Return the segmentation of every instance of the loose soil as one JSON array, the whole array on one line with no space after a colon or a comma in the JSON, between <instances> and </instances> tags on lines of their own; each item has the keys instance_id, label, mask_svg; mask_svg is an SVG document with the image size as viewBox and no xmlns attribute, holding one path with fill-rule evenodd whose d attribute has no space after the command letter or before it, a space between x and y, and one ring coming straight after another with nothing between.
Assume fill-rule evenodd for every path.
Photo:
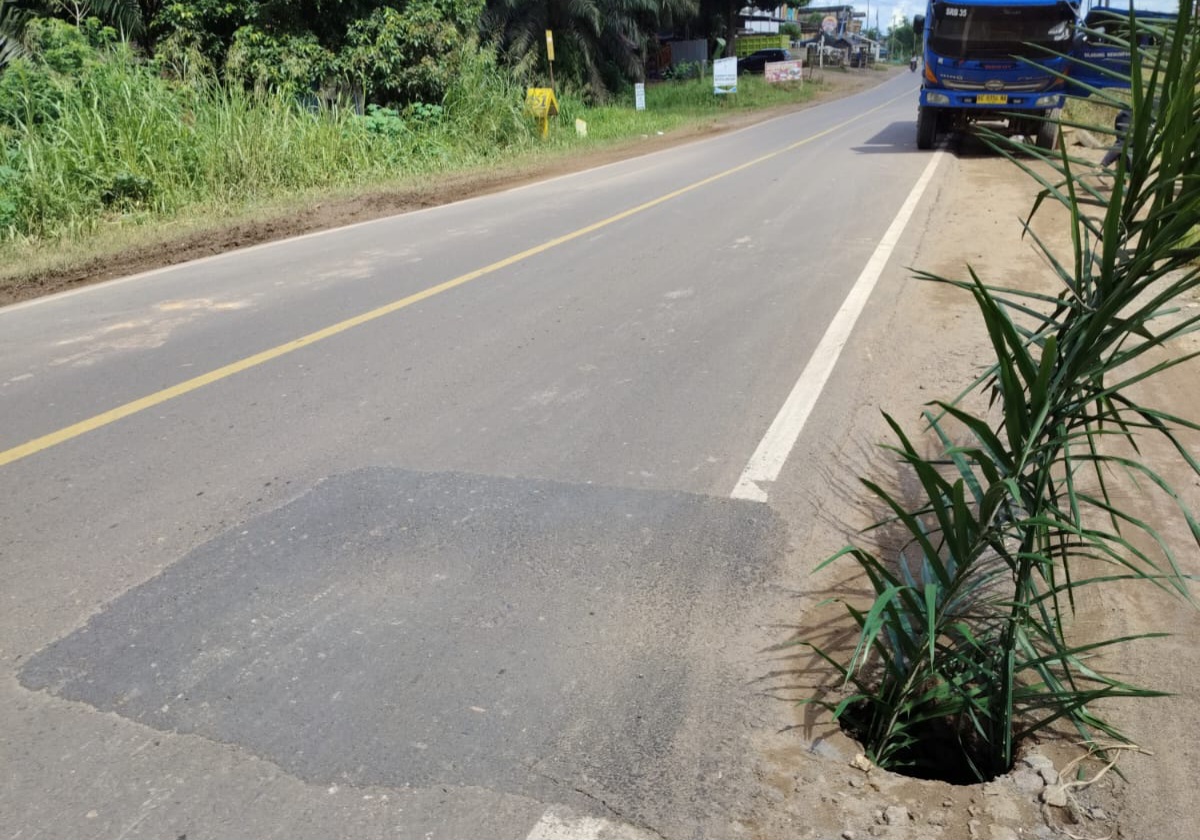
<instances>
[{"instance_id":1,"label":"loose soil","mask_svg":"<svg viewBox=\"0 0 1200 840\"><path fill-rule=\"evenodd\" d=\"M471 198L645 154L736 129L854 93L878 84L902 70L891 66L885 72L869 70L824 70L815 96L806 102L760 110L723 113L664 134L633 138L590 150L540 156L488 169L444 175L400 187L343 194L309 195L291 200L285 205L259 209L243 218L197 222L194 228L180 234L181 220L129 233L134 238L127 244L110 246L98 255L83 257L8 279L0 278L0 306L118 277L131 275L244 247Z\"/></svg>"},{"instance_id":2,"label":"loose soil","mask_svg":"<svg viewBox=\"0 0 1200 840\"><path fill-rule=\"evenodd\" d=\"M794 706L760 737L762 800L747 828L755 836L933 838L1162 838L1194 835L1191 766L1200 749L1200 707L1194 677L1200 667L1200 611L1150 585L1124 585L1085 592L1068 633L1078 643L1158 631L1172 632L1171 638L1140 641L1106 654L1094 663L1099 669L1137 685L1173 692L1172 698L1112 701L1094 709L1124 731L1143 751L1123 751L1115 773L1088 756L1067 726L1028 744L1012 773L985 785L956 786L852 766L861 748L840 731L828 714L812 706ZM991 355L985 332L970 295L948 286L917 281L905 269L892 266L884 276L839 364L840 388L827 390L788 466L804 475L784 496L772 491L772 504L786 513L793 528L788 587L776 624L760 638L759 679L767 695L790 704L833 688L836 675L808 649L784 646L798 638L820 643L848 657L856 637L842 607L822 603L833 596L867 604L870 592L849 560L814 574L811 569L850 541L863 542L862 527L882 517L854 479L861 474L904 489L893 458L875 445L893 439L879 412L890 412L911 435L921 433L920 411L929 400L953 398L976 377ZM946 277L966 278L969 263L986 282L1058 293L1058 280L1020 231L1039 187L1012 164L967 143L945 156L921 226L907 232L897 254L912 254L912 266ZM1184 574L1200 574L1200 555L1185 522L1157 497L1115 476L1118 504L1155 525L1176 551ZM1149 404L1188 418L1200 417L1194 360L1157 378L1137 395ZM1176 453L1149 439L1143 450L1194 511L1200 503L1200 483ZM1069 253L1069 221L1059 207L1045 206L1034 220L1034 229L1062 259ZM1060 800L1054 784L1098 776ZM1190 335L1176 344L1173 356L1200 350L1200 339ZM1075 148L1072 153L1098 160L1103 150ZM1200 305L1199 296L1181 303L1184 316ZM1195 454L1200 434L1183 437Z\"/></svg>"}]
</instances>

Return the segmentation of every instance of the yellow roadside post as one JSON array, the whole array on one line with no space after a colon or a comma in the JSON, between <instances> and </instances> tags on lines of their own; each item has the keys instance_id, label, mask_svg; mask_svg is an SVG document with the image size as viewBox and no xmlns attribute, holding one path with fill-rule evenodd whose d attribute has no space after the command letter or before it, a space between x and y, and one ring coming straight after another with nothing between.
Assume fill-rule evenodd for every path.
<instances>
[{"instance_id":1,"label":"yellow roadside post","mask_svg":"<svg viewBox=\"0 0 1200 840\"><path fill-rule=\"evenodd\" d=\"M548 121L549 117L558 115L559 111L558 105L552 88L528 88L525 104L525 111L539 121L540 134L543 139L548 138Z\"/></svg>"},{"instance_id":2,"label":"yellow roadside post","mask_svg":"<svg viewBox=\"0 0 1200 840\"><path fill-rule=\"evenodd\" d=\"M553 63L555 59L554 52L554 46L552 30L545 30L550 79L550 87L552 91L555 86L553 72Z\"/></svg>"}]
</instances>

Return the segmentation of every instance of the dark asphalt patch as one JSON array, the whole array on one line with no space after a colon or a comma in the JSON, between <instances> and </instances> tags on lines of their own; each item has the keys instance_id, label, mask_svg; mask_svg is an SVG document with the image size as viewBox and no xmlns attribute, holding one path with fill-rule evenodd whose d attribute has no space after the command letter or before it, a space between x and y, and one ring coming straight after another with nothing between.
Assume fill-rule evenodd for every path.
<instances>
[{"instance_id":1,"label":"dark asphalt patch","mask_svg":"<svg viewBox=\"0 0 1200 840\"><path fill-rule=\"evenodd\" d=\"M33 656L21 672L21 683L156 727L241 745L306 780L395 786L445 784L487 787L532 795L548 783L629 795L664 773L678 773L680 727L722 726L723 700L742 681L714 651L721 633L734 632L742 606L783 547L783 526L766 505L711 497L466 475L370 469L331 478L297 500L199 547L151 581L124 594L83 628Z\"/></svg>"}]
</instances>

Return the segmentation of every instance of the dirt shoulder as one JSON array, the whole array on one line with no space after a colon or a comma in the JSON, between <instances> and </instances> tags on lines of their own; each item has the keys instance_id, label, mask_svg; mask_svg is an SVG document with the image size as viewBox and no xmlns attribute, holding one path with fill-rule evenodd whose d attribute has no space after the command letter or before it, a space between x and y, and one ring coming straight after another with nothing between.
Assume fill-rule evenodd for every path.
<instances>
[{"instance_id":1,"label":"dirt shoulder","mask_svg":"<svg viewBox=\"0 0 1200 840\"><path fill-rule=\"evenodd\" d=\"M634 157L733 130L850 95L879 84L902 70L893 66L884 72L870 70L824 71L816 96L803 103L753 111L720 114L663 135L633 138L591 150L528 158L484 170L465 171L387 189L305 195L274 205L256 208L239 217L191 222L184 220L122 232L94 245L92 251L48 256L44 266L36 266L9 280L0 280L0 306L118 277L126 276L262 243L404 213L492 193Z\"/></svg>"},{"instance_id":2,"label":"dirt shoulder","mask_svg":"<svg viewBox=\"0 0 1200 840\"><path fill-rule=\"evenodd\" d=\"M1068 633L1079 643L1166 630L1170 638L1140 640L1097 657L1099 669L1135 684L1172 692L1171 698L1107 701L1094 708L1147 751L1123 754L1116 772L1104 772L1103 762L1085 758L1077 734L1066 726L1022 746L1033 753L1009 775L985 785L954 785L850 766L860 748L815 706L799 706L760 740L762 760L757 771L771 803L749 831L759 836L926 838L1053 838L1178 837L1192 834L1190 762L1200 748L1200 701L1191 689L1200 660L1200 610L1149 585L1122 585L1085 592ZM775 626L795 628L795 637L820 642L848 657L856 637L843 609L829 598L869 601L866 583L852 563L836 564L816 574L811 570L850 541L866 540L860 529L882 517L855 479L866 475L890 485L903 480L893 457L877 446L894 439L881 416L886 410L913 436L922 432L921 411L932 400L953 398L980 373L991 354L983 324L969 294L955 288L915 280L910 269L895 265L887 270L838 365L839 386L826 390L790 463L805 464L803 479L784 494L773 490L771 503L786 514L793 530L786 577L791 593ZM947 153L919 220L905 233L900 252L912 267L950 278L966 278L969 264L985 282L1058 293L1060 282L1020 229L1039 187L1004 158L969 150ZM808 649L783 648L780 635L760 640L768 696L793 703L828 689L835 680L832 670ZM1200 559L1187 525L1146 488L1112 477L1119 505L1156 526L1176 551L1184 574L1200 574ZM1157 378L1140 394L1147 403L1187 418L1199 417L1194 361ZM1194 511L1200 502L1200 483L1176 454L1147 439L1148 453ZM1047 204L1034 219L1034 231L1061 257L1069 252L1069 220L1060 206ZM1059 772L1070 770L1067 805L1049 806L1041 799ZM1188 335L1175 346L1176 355L1200 349L1200 339ZM1074 154L1099 158L1102 150L1075 148ZM1195 300L1181 302L1186 315L1200 304ZM1193 453L1200 435L1184 436Z\"/></svg>"}]
</instances>

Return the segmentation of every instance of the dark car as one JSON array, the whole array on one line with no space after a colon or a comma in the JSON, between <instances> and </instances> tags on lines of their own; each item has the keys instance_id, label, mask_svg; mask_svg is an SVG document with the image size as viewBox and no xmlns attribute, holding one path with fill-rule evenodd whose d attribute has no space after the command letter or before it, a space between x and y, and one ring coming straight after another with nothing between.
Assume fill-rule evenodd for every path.
<instances>
[{"instance_id":1,"label":"dark car","mask_svg":"<svg viewBox=\"0 0 1200 840\"><path fill-rule=\"evenodd\" d=\"M765 72L765 63L786 61L791 60L792 56L788 50L780 48L759 50L747 56L737 59L737 71L739 75L752 73L761 74Z\"/></svg>"}]
</instances>

